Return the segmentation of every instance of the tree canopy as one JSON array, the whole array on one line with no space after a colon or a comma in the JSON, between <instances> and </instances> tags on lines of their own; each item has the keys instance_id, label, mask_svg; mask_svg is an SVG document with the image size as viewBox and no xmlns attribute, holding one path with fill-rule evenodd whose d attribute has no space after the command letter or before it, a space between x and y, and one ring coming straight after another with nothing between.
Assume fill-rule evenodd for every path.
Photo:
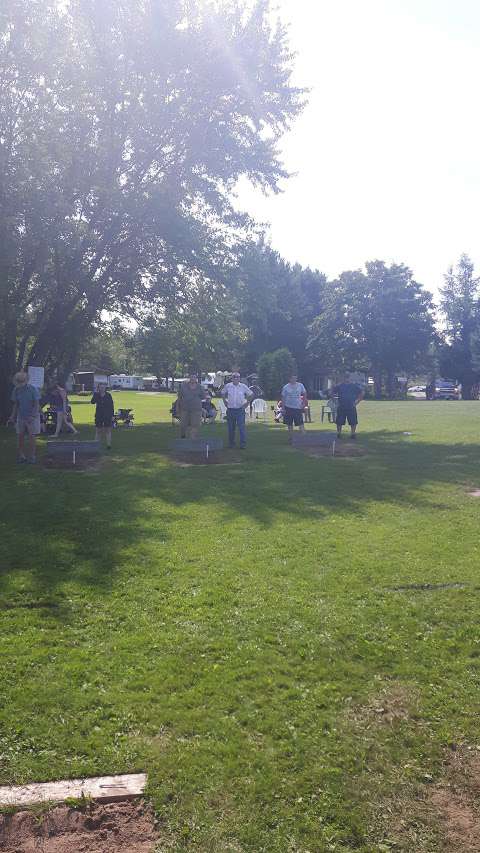
<instances>
[{"instance_id":1,"label":"tree canopy","mask_svg":"<svg viewBox=\"0 0 480 853\"><path fill-rule=\"evenodd\" d=\"M238 241L248 235L251 223L232 209L231 192L240 175L267 189L275 190L285 173L278 156L277 141L302 106L303 94L290 83L292 59L283 27L273 25L266 0L247 5L235 1L218 4L183 0L4 0L0 14L0 304L1 392L16 366L30 362L67 372L75 362L81 341L104 309L118 310L140 318L145 305L182 304L203 276L218 281L232 263Z\"/></svg>"},{"instance_id":2,"label":"tree canopy","mask_svg":"<svg viewBox=\"0 0 480 853\"><path fill-rule=\"evenodd\" d=\"M388 394L392 395L395 375L398 371L413 372L424 362L434 333L432 298L413 278L411 271L404 265L394 264L388 265L381 261L372 261L365 264L365 271L358 270L344 273L326 289L322 314L312 323L309 350L313 359L325 368L365 370L374 377L376 395L381 395L384 382Z\"/></svg>"}]
</instances>

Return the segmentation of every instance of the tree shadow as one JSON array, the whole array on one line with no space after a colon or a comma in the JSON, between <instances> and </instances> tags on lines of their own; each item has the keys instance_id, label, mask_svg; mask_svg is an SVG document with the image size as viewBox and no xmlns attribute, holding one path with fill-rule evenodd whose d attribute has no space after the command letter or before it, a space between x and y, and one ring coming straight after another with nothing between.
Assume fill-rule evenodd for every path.
<instances>
[{"instance_id":1,"label":"tree shadow","mask_svg":"<svg viewBox=\"0 0 480 853\"><path fill-rule=\"evenodd\" d=\"M479 451L475 445L431 443L413 440L403 433L383 430L363 434L359 439L368 454L357 458L313 458L288 446L286 430L257 422L248 426L248 446L241 464L180 468L171 464L168 446L179 431L163 421L115 430L112 454L98 474L70 471L49 471L13 465L13 438L3 429L0 433L0 452L3 462L3 486L0 497L0 608L44 601L52 617L67 621L70 615L63 588L69 582L106 592L114 585L119 572L130 566L133 573L146 547L159 545L159 560L167 559L180 527L192 526L192 534L209 524L219 537L233 520L268 537L275 522L293 526L307 519L321 524L331 513L345 519L350 515L361 515L373 501L428 509L449 507L448 499L442 504L432 485L450 486L456 490L480 483ZM225 424L205 426L203 434L227 437ZM18 577L28 578L22 589Z\"/></svg>"}]
</instances>

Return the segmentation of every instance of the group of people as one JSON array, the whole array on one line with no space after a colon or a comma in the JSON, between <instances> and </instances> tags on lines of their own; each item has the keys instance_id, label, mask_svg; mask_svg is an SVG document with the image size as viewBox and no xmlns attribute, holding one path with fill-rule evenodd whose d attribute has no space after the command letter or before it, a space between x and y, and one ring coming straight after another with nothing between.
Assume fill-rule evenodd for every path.
<instances>
[{"instance_id":1,"label":"group of people","mask_svg":"<svg viewBox=\"0 0 480 853\"><path fill-rule=\"evenodd\" d=\"M225 404L229 448L235 447L237 429L240 449L246 448L246 430L245 425L246 411L255 394L241 379L240 372L234 371L230 380L220 391ZM205 404L206 393L196 374L191 374L187 382L183 383L172 411L180 421L180 433L182 438L197 438ZM303 432L305 420L311 420L306 388L293 373L282 389L281 396L274 411L276 422L282 421L287 426L291 442L294 426ZM337 437L341 437L343 427L348 421L351 438L355 438L358 421L357 404L363 397L363 389L345 376L340 383L332 388L330 394L339 398L336 417ZM210 399L207 405L215 409L213 420L216 416L216 409Z\"/></svg>"},{"instance_id":2,"label":"group of people","mask_svg":"<svg viewBox=\"0 0 480 853\"><path fill-rule=\"evenodd\" d=\"M57 438L63 428L74 435L79 434L71 418L67 392L60 384L54 383L49 386L44 395L40 395L39 390L29 382L26 371L18 371L14 377L14 387L11 397L13 408L7 423L15 426L17 437L17 459L18 463L36 464L36 438L42 431L42 410L47 404L55 418L55 431L52 438ZM96 406L95 415L96 438L98 441L103 434L106 440L107 448L111 448L111 434L114 411L113 399L105 384L100 384L90 400Z\"/></svg>"},{"instance_id":3,"label":"group of people","mask_svg":"<svg viewBox=\"0 0 480 853\"><path fill-rule=\"evenodd\" d=\"M215 420L217 412L212 400L206 393L196 374L192 372L187 382L182 383L177 400L172 408L172 412L180 421L180 432L181 438L187 438L196 439L202 420ZM234 372L230 380L223 388L221 392L226 408L229 447L233 448L235 444L235 438L237 427L239 434L239 444L241 449L245 449L246 443L245 414L248 406L254 394L248 386L240 381L240 372Z\"/></svg>"},{"instance_id":4,"label":"group of people","mask_svg":"<svg viewBox=\"0 0 480 853\"><path fill-rule=\"evenodd\" d=\"M69 409L67 394L64 388L57 384L51 385L44 397L40 397L38 389L28 382L28 374L20 370L15 376L12 397L13 407L9 422L15 424L18 441L18 462L35 463L36 449L36 436L41 432L41 408L48 403L56 415L56 425L54 437L58 437L63 426L76 436L78 432L68 414ZM180 419L180 437L196 439L202 422L213 422L217 416L217 410L210 396L199 381L197 375L192 372L187 382L182 383L177 399L172 408L172 414ZM234 371L229 382L222 388L221 393L226 409L229 448L235 447L237 430L240 450L246 448L246 410L255 396L254 391L241 381L240 372ZM288 429L290 442L295 425L303 433L305 413L309 408L306 388L293 373L283 388L275 412L275 420L284 422ZM357 404L363 397L363 388L345 378L331 390L331 395L339 398L336 417L337 437L341 437L343 427L348 421L351 431L351 438L355 439L358 420ZM90 399L95 408L96 441L105 438L107 449L111 448L112 425L114 414L113 398L104 383L100 383Z\"/></svg>"}]
</instances>

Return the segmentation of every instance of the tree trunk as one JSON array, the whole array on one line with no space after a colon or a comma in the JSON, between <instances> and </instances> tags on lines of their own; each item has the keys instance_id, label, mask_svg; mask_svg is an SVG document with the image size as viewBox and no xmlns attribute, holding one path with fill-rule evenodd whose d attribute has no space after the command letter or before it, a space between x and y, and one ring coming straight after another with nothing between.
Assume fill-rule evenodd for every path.
<instances>
[{"instance_id":1,"label":"tree trunk","mask_svg":"<svg viewBox=\"0 0 480 853\"><path fill-rule=\"evenodd\" d=\"M382 374L381 370L377 369L373 371L374 385L374 395L376 399L380 399L382 395Z\"/></svg>"},{"instance_id":2,"label":"tree trunk","mask_svg":"<svg viewBox=\"0 0 480 853\"><path fill-rule=\"evenodd\" d=\"M10 415L12 406L11 402L12 384L12 378L15 371L15 352L6 354L5 349L0 358L0 423L4 424Z\"/></svg>"}]
</instances>

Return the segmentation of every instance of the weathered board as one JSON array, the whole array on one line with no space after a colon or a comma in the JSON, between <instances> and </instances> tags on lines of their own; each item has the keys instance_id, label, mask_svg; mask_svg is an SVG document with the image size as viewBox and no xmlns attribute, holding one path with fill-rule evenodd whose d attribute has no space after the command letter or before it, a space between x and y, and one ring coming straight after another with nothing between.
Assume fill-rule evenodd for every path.
<instances>
[{"instance_id":1,"label":"weathered board","mask_svg":"<svg viewBox=\"0 0 480 853\"><path fill-rule=\"evenodd\" d=\"M130 798L142 795L144 791L147 779L146 774L140 773L82 779L67 780L45 783L34 783L22 786L6 786L0 787L0 806L27 806L35 803L50 802L62 802L68 799L90 798L99 801L110 801Z\"/></svg>"},{"instance_id":2,"label":"weathered board","mask_svg":"<svg viewBox=\"0 0 480 853\"><path fill-rule=\"evenodd\" d=\"M213 437L208 439L176 439L170 443L169 448L177 453L200 453L206 453L208 447L208 453L223 450L223 440L218 438Z\"/></svg>"},{"instance_id":3,"label":"weathered board","mask_svg":"<svg viewBox=\"0 0 480 853\"><path fill-rule=\"evenodd\" d=\"M99 454L101 450L101 445L100 441L91 440L81 441L66 440L66 441L53 441L47 441L47 455L52 457L55 456L63 456L67 455L72 456L74 451L76 455L92 455Z\"/></svg>"},{"instance_id":4,"label":"weathered board","mask_svg":"<svg viewBox=\"0 0 480 853\"><path fill-rule=\"evenodd\" d=\"M292 446L297 447L331 446L336 438L336 432L313 430L307 430L303 433L294 431L292 435Z\"/></svg>"}]
</instances>

